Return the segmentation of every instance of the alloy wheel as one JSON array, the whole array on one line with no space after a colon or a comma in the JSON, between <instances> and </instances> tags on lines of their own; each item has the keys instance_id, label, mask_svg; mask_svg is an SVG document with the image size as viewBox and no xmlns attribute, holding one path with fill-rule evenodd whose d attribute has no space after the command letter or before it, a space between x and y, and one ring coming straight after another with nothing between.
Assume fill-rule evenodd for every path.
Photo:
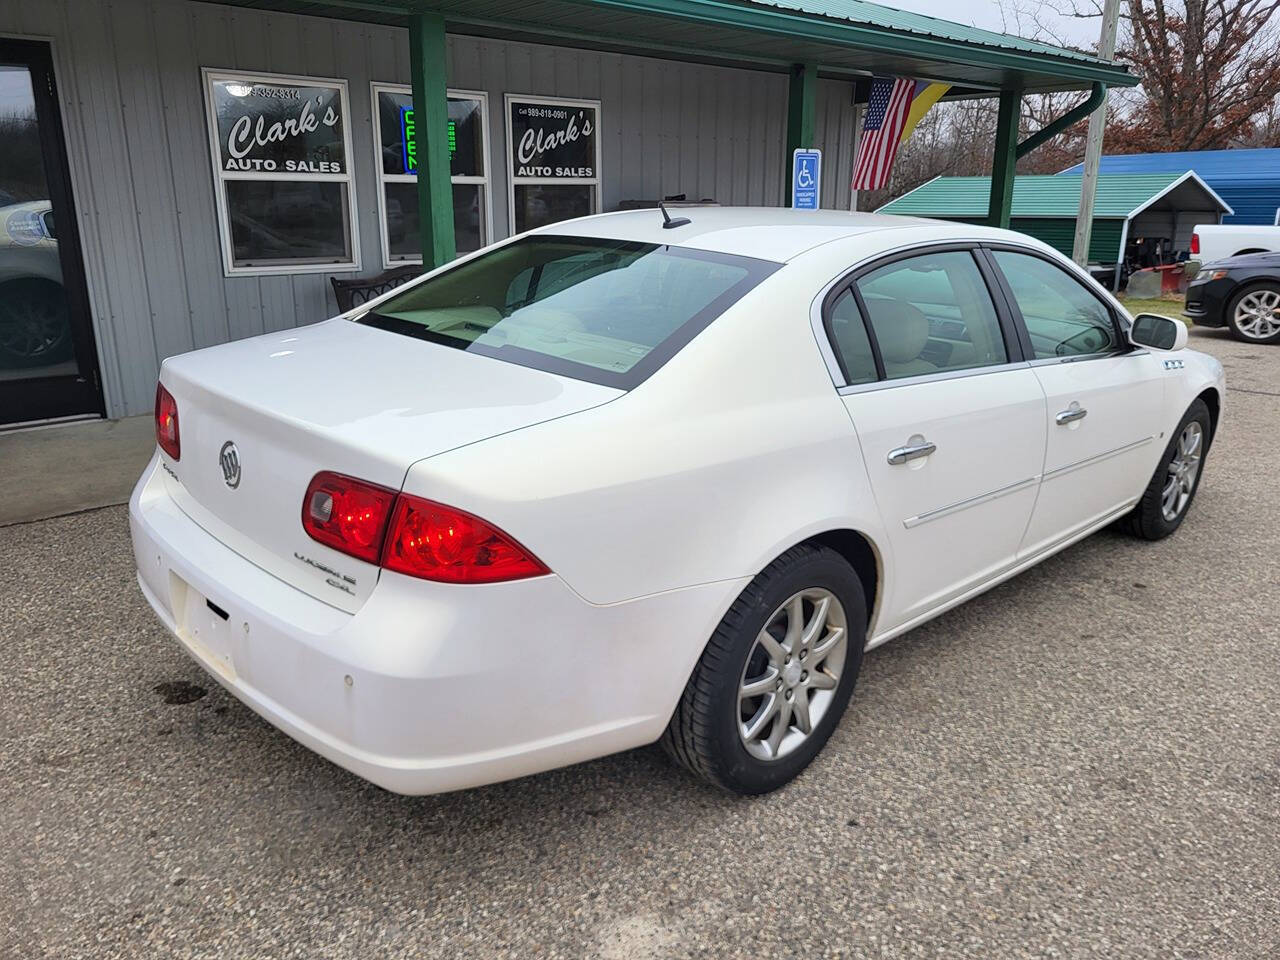
<instances>
[{"instance_id":1,"label":"alloy wheel","mask_svg":"<svg viewBox=\"0 0 1280 960\"><path fill-rule=\"evenodd\" d=\"M15 357L32 360L48 356L56 352L67 335L67 319L57 303L48 297L19 294L0 311L0 348Z\"/></svg>"},{"instance_id":2,"label":"alloy wheel","mask_svg":"<svg viewBox=\"0 0 1280 960\"><path fill-rule=\"evenodd\" d=\"M797 592L775 610L758 635L743 670L738 697L738 731L745 748L757 759L772 761L787 755L805 741L818 725L834 699L846 659L848 634L844 608L834 594L823 588L810 588Z\"/></svg>"},{"instance_id":3,"label":"alloy wheel","mask_svg":"<svg viewBox=\"0 0 1280 960\"><path fill-rule=\"evenodd\" d=\"M1270 289L1254 290L1242 297L1234 311L1234 324L1241 334L1250 339L1265 340L1280 333L1280 292Z\"/></svg>"},{"instance_id":4,"label":"alloy wheel","mask_svg":"<svg viewBox=\"0 0 1280 960\"><path fill-rule=\"evenodd\" d=\"M1172 522L1180 516L1190 501L1201 466L1203 450L1203 429L1199 422L1194 420L1187 423L1178 439L1174 454L1168 466L1168 473L1162 493L1162 512L1166 522Z\"/></svg>"}]
</instances>

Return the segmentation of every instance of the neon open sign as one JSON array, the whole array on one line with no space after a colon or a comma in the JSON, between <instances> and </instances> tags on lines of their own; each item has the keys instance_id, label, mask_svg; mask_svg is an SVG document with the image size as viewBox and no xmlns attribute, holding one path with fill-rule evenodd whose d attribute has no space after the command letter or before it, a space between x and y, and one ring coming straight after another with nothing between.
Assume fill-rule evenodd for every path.
<instances>
[{"instance_id":1,"label":"neon open sign","mask_svg":"<svg viewBox=\"0 0 1280 960\"><path fill-rule=\"evenodd\" d=\"M400 111L400 125L402 140L403 173L415 175L418 171L416 135L413 106L401 106ZM457 150L457 132L455 119L448 119L447 138L450 158L452 159Z\"/></svg>"}]
</instances>

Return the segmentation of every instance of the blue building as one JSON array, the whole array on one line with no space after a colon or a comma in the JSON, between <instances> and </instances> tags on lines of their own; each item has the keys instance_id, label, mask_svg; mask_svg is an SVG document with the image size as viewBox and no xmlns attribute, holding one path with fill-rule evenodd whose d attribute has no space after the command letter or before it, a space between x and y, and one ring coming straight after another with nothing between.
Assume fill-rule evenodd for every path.
<instances>
[{"instance_id":1,"label":"blue building","mask_svg":"<svg viewBox=\"0 0 1280 960\"><path fill-rule=\"evenodd\" d=\"M1106 174L1126 174L1176 172L1193 170L1235 211L1223 218L1222 223L1273 225L1280 214L1280 149L1241 149L1102 156L1100 172ZM1080 176L1084 165L1078 164L1065 170L1060 174Z\"/></svg>"}]
</instances>

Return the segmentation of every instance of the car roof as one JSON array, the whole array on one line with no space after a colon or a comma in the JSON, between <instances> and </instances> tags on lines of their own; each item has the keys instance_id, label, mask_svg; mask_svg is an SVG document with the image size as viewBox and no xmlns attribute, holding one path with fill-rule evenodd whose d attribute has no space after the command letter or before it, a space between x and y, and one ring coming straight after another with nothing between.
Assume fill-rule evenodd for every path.
<instances>
[{"instance_id":1,"label":"car roof","mask_svg":"<svg viewBox=\"0 0 1280 960\"><path fill-rule=\"evenodd\" d=\"M669 206L668 212L672 218L687 217L689 224L664 230L662 212L656 208L622 211L562 221L531 231L538 234L613 239L672 245L751 257L785 263L822 244L858 236L872 242L876 234L884 234L885 245L892 246L901 238L892 231L927 229L939 239L1014 239L1025 242L1027 237L994 228L911 217L844 211L804 211L773 207L731 207L709 206Z\"/></svg>"}]
</instances>

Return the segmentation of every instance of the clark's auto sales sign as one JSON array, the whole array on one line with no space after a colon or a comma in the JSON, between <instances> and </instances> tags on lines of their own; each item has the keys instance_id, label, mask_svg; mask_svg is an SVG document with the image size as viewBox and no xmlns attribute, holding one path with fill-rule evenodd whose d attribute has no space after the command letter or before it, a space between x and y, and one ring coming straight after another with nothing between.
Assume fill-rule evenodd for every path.
<instances>
[{"instance_id":1,"label":"clark's auto sales sign","mask_svg":"<svg viewBox=\"0 0 1280 960\"><path fill-rule=\"evenodd\" d=\"M513 175L518 179L553 180L591 180L599 176L596 169L598 112L595 106L514 100L509 101Z\"/></svg>"},{"instance_id":2,"label":"clark's auto sales sign","mask_svg":"<svg viewBox=\"0 0 1280 960\"><path fill-rule=\"evenodd\" d=\"M347 173L343 131L342 90L337 85L287 83L280 81L260 82L242 78L225 79L213 79L212 96L217 118L220 163L224 172L251 172L342 175Z\"/></svg>"}]
</instances>

